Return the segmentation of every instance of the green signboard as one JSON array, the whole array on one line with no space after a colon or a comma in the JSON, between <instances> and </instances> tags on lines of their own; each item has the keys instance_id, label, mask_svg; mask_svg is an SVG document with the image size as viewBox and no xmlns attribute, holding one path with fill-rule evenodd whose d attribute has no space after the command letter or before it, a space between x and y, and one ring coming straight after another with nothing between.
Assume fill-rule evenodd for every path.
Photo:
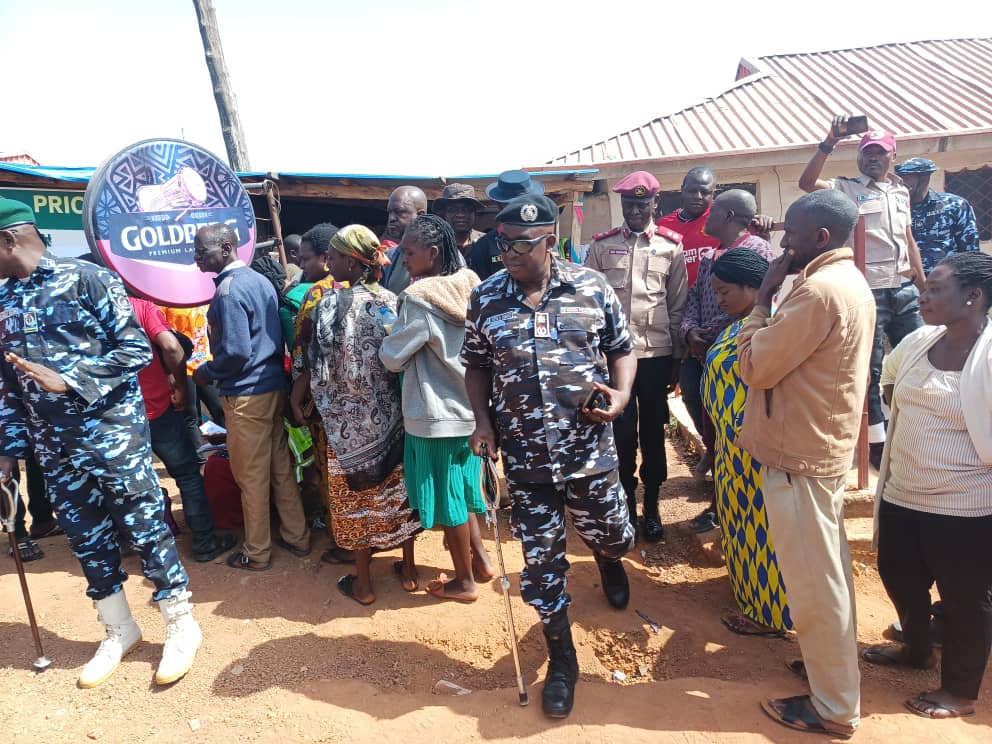
<instances>
[{"instance_id":1,"label":"green signboard","mask_svg":"<svg viewBox=\"0 0 992 744\"><path fill-rule=\"evenodd\" d=\"M90 252L83 229L82 214L84 191L23 189L24 188L0 188L0 196L21 201L33 209L38 229L48 242L55 255L71 257Z\"/></svg>"}]
</instances>

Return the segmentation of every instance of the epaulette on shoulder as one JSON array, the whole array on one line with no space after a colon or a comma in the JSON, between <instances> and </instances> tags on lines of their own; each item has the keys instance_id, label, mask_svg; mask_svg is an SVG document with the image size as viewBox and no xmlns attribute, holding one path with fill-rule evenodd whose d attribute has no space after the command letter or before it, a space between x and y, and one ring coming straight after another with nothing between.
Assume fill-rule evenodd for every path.
<instances>
[{"instance_id":1,"label":"epaulette on shoulder","mask_svg":"<svg viewBox=\"0 0 992 744\"><path fill-rule=\"evenodd\" d=\"M849 176L838 176L836 180L853 182L859 180L860 176L851 177Z\"/></svg>"},{"instance_id":2,"label":"epaulette on shoulder","mask_svg":"<svg viewBox=\"0 0 992 744\"><path fill-rule=\"evenodd\" d=\"M668 239L669 240L676 243L681 243L683 239L683 235L665 226L656 225L655 230L655 234Z\"/></svg>"},{"instance_id":3,"label":"epaulette on shoulder","mask_svg":"<svg viewBox=\"0 0 992 744\"><path fill-rule=\"evenodd\" d=\"M615 235L621 232L622 227L618 226L610 230L597 234L596 233L591 240L596 241L601 240Z\"/></svg>"}]
</instances>

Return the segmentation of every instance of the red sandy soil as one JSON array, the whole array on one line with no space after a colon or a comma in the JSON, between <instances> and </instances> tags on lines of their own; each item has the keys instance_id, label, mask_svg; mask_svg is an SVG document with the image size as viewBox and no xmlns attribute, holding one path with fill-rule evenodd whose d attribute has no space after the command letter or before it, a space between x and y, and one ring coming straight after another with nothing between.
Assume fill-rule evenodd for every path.
<instances>
[{"instance_id":1,"label":"red sandy soil","mask_svg":"<svg viewBox=\"0 0 992 744\"><path fill-rule=\"evenodd\" d=\"M327 537L315 535L313 555L302 560L276 548L271 572L251 575L214 564L187 563L191 588L206 641L188 678L168 688L157 688L152 680L163 640L163 625L135 556L125 560L132 579L125 588L146 640L100 689L78 690L74 681L102 635L77 565L62 537L44 540L45 559L27 566L44 645L55 666L41 675L30 670L34 652L12 560L0 558L0 705L6 713L2 741L18 742L233 742L505 742L782 742L827 740L787 729L769 720L759 708L761 698L802 694L806 686L783 665L800 654L796 640L744 639L726 631L719 617L735 609L724 570L710 566L686 523L702 508L703 493L691 481L687 458L670 446L671 475L662 508L669 541L660 545L639 544L626 561L633 595L628 611L616 612L604 602L591 554L573 534L569 539L571 613L582 676L576 694L576 710L564 723L546 720L539 706L546 656L536 614L519 600L517 578L523 561L515 541L503 546L513 590L514 614L531 705L519 708L505 632L503 601L496 581L486 586L474 606L439 602L424 593L403 593L391 567L397 553L376 556L372 565L378 601L366 609L340 596L333 584L345 567L322 565L318 557ZM901 703L910 695L939 685L937 672L896 671L863 665L863 721L855 742L992 742L992 674L987 677L976 717L932 722L906 712ZM856 563L860 643L874 643L894 616L869 554L870 505L853 508L847 521ZM417 538L421 585L451 564L438 531ZM473 691L458 697L431 694L433 685L443 678ZM657 635L634 612L639 608L663 626ZM626 673L626 682L612 681L614 669ZM178 505L175 484L164 479Z\"/></svg>"}]
</instances>

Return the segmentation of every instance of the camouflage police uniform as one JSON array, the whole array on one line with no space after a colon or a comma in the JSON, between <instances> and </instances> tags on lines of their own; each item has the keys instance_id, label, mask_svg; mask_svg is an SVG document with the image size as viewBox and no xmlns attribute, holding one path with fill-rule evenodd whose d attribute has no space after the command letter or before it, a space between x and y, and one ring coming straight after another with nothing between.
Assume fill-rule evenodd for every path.
<instances>
[{"instance_id":1,"label":"camouflage police uniform","mask_svg":"<svg viewBox=\"0 0 992 744\"><path fill-rule=\"evenodd\" d=\"M0 336L4 349L59 373L70 390L64 394L47 393L9 362L0 361L0 453L21 459L33 447L63 529L88 581L87 595L98 601L119 591L127 577L121 565L118 531L126 536L141 555L143 574L155 584L155 601L180 596L189 582L166 524L160 486L152 465L147 416L135 373L153 359L149 343L133 315L122 284L106 270L95 265L46 253L30 277L22 281L11 279L0 285Z\"/></svg>"},{"instance_id":2,"label":"camouflage police uniform","mask_svg":"<svg viewBox=\"0 0 992 744\"><path fill-rule=\"evenodd\" d=\"M970 204L963 198L952 194L939 192L930 189L925 200L911 206L912 220L912 231L919 248L924 269L928 274L942 260L953 253L980 250L979 232L976 223L974 212Z\"/></svg>"},{"instance_id":3,"label":"camouflage police uniform","mask_svg":"<svg viewBox=\"0 0 992 744\"><path fill-rule=\"evenodd\" d=\"M913 235L919 249L924 270L927 274L942 260L953 253L980 250L980 238L973 209L965 199L959 196L928 189L926 197L921 201L911 206L911 226ZM935 162L925 158L915 157L895 166L896 175L928 176L938 170Z\"/></svg>"},{"instance_id":4,"label":"camouflage police uniform","mask_svg":"<svg viewBox=\"0 0 992 744\"><path fill-rule=\"evenodd\" d=\"M574 528L592 551L607 559L616 560L632 548L635 536L617 473L618 462L611 425L587 421L579 412L593 382L610 383L605 354L626 353L633 349L627 321L614 291L600 273L552 258L549 287L536 309L531 308L509 273L501 270L473 290L466 319L466 336L460 359L466 367L492 368L496 426L511 498L513 531L520 538L526 566L521 573L521 595L545 621L571 604L566 588L565 509L571 514Z\"/></svg>"}]
</instances>

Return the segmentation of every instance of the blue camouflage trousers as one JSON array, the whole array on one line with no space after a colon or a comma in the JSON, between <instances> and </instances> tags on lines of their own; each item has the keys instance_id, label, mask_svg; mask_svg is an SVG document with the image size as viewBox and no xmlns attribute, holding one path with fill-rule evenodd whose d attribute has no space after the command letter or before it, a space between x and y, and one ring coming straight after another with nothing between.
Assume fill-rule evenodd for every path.
<instances>
[{"instance_id":1,"label":"blue camouflage trousers","mask_svg":"<svg viewBox=\"0 0 992 744\"><path fill-rule=\"evenodd\" d=\"M566 575L570 565L566 557L566 536L565 511L569 511L575 531L593 552L608 559L618 559L633 547L636 535L629 519L626 500L621 487L617 469L608 472L555 484L527 483L508 480L508 490L512 503L511 522L514 534L520 540L526 566L521 573L520 587L523 600L536 609L543 622L548 622L552 616L570 606Z\"/></svg>"},{"instance_id":2,"label":"blue camouflage trousers","mask_svg":"<svg viewBox=\"0 0 992 744\"><path fill-rule=\"evenodd\" d=\"M138 460L137 469L145 472L101 473L79 469L66 457L46 473L46 481L59 524L65 530L71 549L79 561L88 584L87 595L95 600L103 599L121 590L127 575L122 566L118 532L127 537L140 555L143 575L155 584L154 600L158 601L182 594L188 582L188 577L180 560L174 538L165 523L163 497L152 465L151 454L145 445L147 456Z\"/></svg>"}]
</instances>

